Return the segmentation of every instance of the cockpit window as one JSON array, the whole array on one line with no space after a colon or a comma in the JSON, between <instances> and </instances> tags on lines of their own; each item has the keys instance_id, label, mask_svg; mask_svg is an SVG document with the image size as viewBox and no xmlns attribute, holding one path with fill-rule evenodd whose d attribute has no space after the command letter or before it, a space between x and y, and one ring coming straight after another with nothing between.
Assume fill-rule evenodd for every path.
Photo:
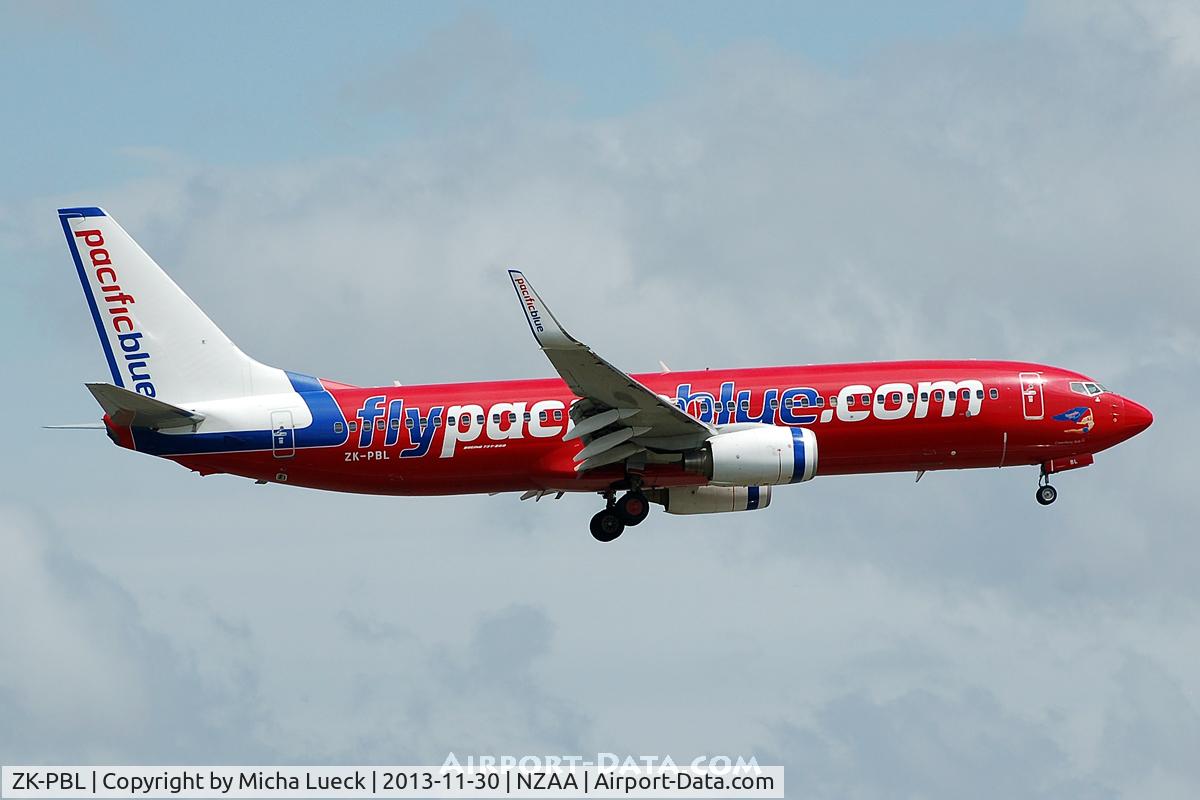
<instances>
[{"instance_id":1,"label":"cockpit window","mask_svg":"<svg viewBox=\"0 0 1200 800\"><path fill-rule=\"evenodd\" d=\"M1069 389L1073 392L1087 396L1095 396L1107 391L1102 385L1094 382L1076 382L1069 382Z\"/></svg>"}]
</instances>

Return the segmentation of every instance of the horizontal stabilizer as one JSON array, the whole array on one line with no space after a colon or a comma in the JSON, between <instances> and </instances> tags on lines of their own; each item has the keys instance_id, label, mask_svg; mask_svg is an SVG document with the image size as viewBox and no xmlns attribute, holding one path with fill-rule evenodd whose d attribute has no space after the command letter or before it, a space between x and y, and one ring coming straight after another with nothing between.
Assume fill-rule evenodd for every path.
<instances>
[{"instance_id":1,"label":"horizontal stabilizer","mask_svg":"<svg viewBox=\"0 0 1200 800\"><path fill-rule=\"evenodd\" d=\"M87 383L87 387L105 412L115 424L123 426L163 429L186 427L195 427L204 420L204 416L138 393L105 383Z\"/></svg>"},{"instance_id":2,"label":"horizontal stabilizer","mask_svg":"<svg viewBox=\"0 0 1200 800\"><path fill-rule=\"evenodd\" d=\"M62 424L54 425L44 425L42 429L67 430L103 430L105 427L103 423L95 422L89 423Z\"/></svg>"}]
</instances>

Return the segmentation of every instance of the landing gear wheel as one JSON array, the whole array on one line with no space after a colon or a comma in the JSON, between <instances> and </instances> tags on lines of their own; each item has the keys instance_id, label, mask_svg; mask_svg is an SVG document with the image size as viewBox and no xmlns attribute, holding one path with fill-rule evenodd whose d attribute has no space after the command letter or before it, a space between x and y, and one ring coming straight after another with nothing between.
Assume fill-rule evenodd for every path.
<instances>
[{"instance_id":1,"label":"landing gear wheel","mask_svg":"<svg viewBox=\"0 0 1200 800\"><path fill-rule=\"evenodd\" d=\"M1052 504L1057 499L1057 492L1055 488L1049 484L1045 484L1038 487L1036 494L1036 499L1038 503L1044 506Z\"/></svg>"},{"instance_id":2,"label":"landing gear wheel","mask_svg":"<svg viewBox=\"0 0 1200 800\"><path fill-rule=\"evenodd\" d=\"M593 537L599 542L611 542L620 536L625 528L625 524L614 509L604 509L592 517L590 524L590 530Z\"/></svg>"},{"instance_id":3,"label":"landing gear wheel","mask_svg":"<svg viewBox=\"0 0 1200 800\"><path fill-rule=\"evenodd\" d=\"M650 505L645 495L637 491L631 491L622 496L616 503L614 510L626 526L636 526L646 519L650 510Z\"/></svg>"}]
</instances>

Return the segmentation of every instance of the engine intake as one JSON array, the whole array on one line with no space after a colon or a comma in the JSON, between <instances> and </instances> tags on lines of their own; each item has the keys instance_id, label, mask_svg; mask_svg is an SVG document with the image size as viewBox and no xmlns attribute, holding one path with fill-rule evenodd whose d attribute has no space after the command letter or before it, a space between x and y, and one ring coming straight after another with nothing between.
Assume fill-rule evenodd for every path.
<instances>
[{"instance_id":1,"label":"engine intake","mask_svg":"<svg viewBox=\"0 0 1200 800\"><path fill-rule=\"evenodd\" d=\"M817 466L817 443L815 433L808 429L765 425L757 425L753 427L718 433L707 440L701 449L684 454L683 469L703 475L714 485L742 487L757 485L767 486L807 481L815 477Z\"/></svg>"}]
</instances>

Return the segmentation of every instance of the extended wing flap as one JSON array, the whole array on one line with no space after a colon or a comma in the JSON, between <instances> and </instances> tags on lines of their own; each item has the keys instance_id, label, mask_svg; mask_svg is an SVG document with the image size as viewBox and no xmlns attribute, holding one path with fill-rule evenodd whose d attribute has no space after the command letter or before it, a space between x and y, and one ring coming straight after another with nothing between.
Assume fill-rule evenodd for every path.
<instances>
[{"instance_id":1,"label":"extended wing flap","mask_svg":"<svg viewBox=\"0 0 1200 800\"><path fill-rule=\"evenodd\" d=\"M204 415L183 409L156 399L106 383L87 383L86 386L109 417L118 425L159 429L194 427L205 419Z\"/></svg>"},{"instance_id":2,"label":"extended wing flap","mask_svg":"<svg viewBox=\"0 0 1200 800\"><path fill-rule=\"evenodd\" d=\"M594 456L576 465L575 472L581 472L617 463L646 450L633 443L626 443Z\"/></svg>"},{"instance_id":3,"label":"extended wing flap","mask_svg":"<svg viewBox=\"0 0 1200 800\"><path fill-rule=\"evenodd\" d=\"M574 426L563 436L564 442L590 435L603 428L614 423L632 416L640 412L640 409L619 409L615 408L593 414L585 418Z\"/></svg>"}]
</instances>

